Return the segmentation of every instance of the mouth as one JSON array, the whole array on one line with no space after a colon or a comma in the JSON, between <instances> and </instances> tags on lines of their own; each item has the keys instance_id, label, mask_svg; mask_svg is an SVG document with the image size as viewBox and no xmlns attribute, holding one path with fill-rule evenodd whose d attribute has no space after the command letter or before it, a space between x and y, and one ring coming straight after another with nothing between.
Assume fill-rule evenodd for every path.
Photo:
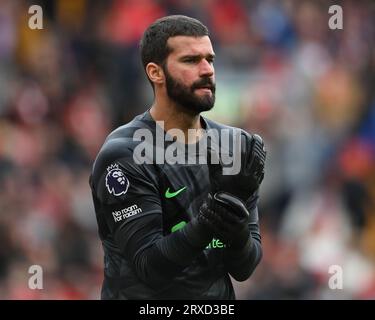
<instances>
[{"instance_id":1,"label":"mouth","mask_svg":"<svg viewBox=\"0 0 375 320\"><path fill-rule=\"evenodd\" d=\"M199 91L208 93L212 93L212 87L210 86L201 86L203 87L199 87L195 88L195 91Z\"/></svg>"}]
</instances>

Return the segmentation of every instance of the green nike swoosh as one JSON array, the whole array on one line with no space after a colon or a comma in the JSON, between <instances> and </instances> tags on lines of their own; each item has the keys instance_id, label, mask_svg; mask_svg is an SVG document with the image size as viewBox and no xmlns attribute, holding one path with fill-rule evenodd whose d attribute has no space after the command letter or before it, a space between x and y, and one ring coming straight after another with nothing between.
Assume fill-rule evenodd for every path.
<instances>
[{"instance_id":1,"label":"green nike swoosh","mask_svg":"<svg viewBox=\"0 0 375 320\"><path fill-rule=\"evenodd\" d=\"M186 186L174 192L170 192L168 187L167 191L166 189L165 196L167 199L175 197L186 189L187 188Z\"/></svg>"}]
</instances>

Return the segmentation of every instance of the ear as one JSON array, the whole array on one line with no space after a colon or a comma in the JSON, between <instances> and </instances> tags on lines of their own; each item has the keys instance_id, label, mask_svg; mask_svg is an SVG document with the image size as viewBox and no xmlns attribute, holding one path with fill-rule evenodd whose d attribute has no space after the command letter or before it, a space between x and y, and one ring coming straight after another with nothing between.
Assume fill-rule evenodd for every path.
<instances>
[{"instance_id":1,"label":"ear","mask_svg":"<svg viewBox=\"0 0 375 320\"><path fill-rule=\"evenodd\" d=\"M147 75L151 81L155 84L163 84L165 79L163 69L157 64L151 62L146 65L146 71Z\"/></svg>"}]
</instances>

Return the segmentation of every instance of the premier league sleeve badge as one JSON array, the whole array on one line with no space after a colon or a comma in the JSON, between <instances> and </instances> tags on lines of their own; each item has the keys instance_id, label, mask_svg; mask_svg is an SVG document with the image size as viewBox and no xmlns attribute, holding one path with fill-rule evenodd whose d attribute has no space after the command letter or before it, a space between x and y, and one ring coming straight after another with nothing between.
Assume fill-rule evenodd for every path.
<instances>
[{"instance_id":1,"label":"premier league sleeve badge","mask_svg":"<svg viewBox=\"0 0 375 320\"><path fill-rule=\"evenodd\" d=\"M114 195L115 196L125 195L129 187L129 181L122 170L119 168L118 164L111 164L107 169L108 172L106 176L105 181L106 186L109 193Z\"/></svg>"}]
</instances>

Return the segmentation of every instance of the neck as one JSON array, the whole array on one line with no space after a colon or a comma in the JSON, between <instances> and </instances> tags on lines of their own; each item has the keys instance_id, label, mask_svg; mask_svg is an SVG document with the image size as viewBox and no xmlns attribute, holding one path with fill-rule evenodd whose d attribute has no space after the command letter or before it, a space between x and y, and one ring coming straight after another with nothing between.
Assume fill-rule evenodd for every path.
<instances>
[{"instance_id":1,"label":"neck","mask_svg":"<svg viewBox=\"0 0 375 320\"><path fill-rule=\"evenodd\" d=\"M202 126L200 120L200 114L196 114L189 112L184 108L169 100L163 103L156 101L152 106L150 110L150 114L155 121L164 121L164 130L167 131L173 129L178 129L182 131L184 135L184 143L195 143L202 135ZM191 129L197 129L193 135L188 130ZM181 140L181 137L177 137L178 140Z\"/></svg>"}]
</instances>

